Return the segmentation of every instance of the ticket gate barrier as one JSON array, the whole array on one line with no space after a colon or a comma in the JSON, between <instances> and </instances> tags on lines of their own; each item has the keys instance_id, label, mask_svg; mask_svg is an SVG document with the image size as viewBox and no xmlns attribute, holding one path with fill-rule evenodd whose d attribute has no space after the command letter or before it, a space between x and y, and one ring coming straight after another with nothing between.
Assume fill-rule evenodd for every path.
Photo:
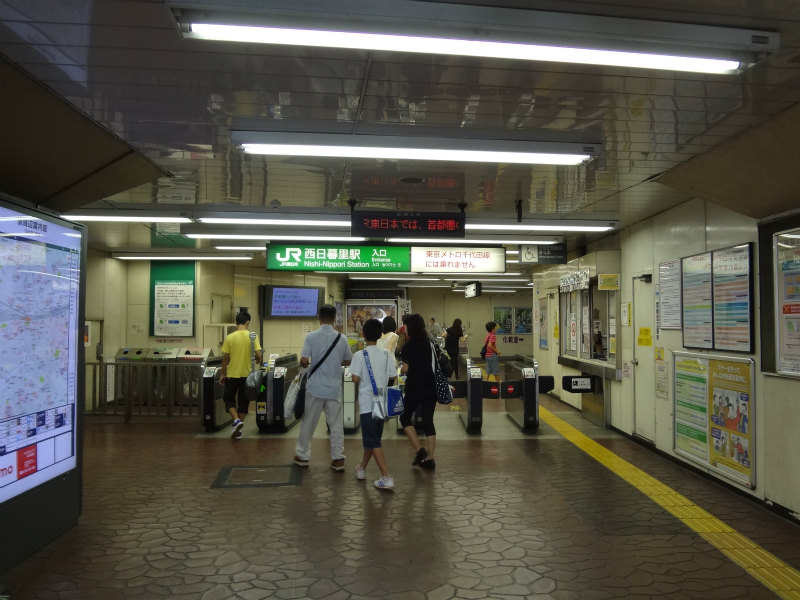
<instances>
[{"instance_id":1,"label":"ticket gate barrier","mask_svg":"<svg viewBox=\"0 0 800 600\"><path fill-rule=\"evenodd\" d=\"M539 394L551 391L554 386L554 378L550 376L538 376L538 364L536 360L521 362L516 361L508 363L506 372L512 379L501 384L501 394L504 399L507 416L525 433L532 433L538 430L539 424Z\"/></svg>"},{"instance_id":2,"label":"ticket gate barrier","mask_svg":"<svg viewBox=\"0 0 800 600\"><path fill-rule=\"evenodd\" d=\"M472 360L468 359L466 365L466 380L451 382L455 388L454 401L459 407L459 416L468 434L480 434L483 420L483 385L481 368L474 365Z\"/></svg>"},{"instance_id":3,"label":"ticket gate barrier","mask_svg":"<svg viewBox=\"0 0 800 600\"><path fill-rule=\"evenodd\" d=\"M200 399L201 406L202 424L207 432L214 432L231 423L232 418L225 408L223 397L224 387L219 381L222 361L222 357L212 357L207 360L203 370L202 385Z\"/></svg>"},{"instance_id":4,"label":"ticket gate barrier","mask_svg":"<svg viewBox=\"0 0 800 600\"><path fill-rule=\"evenodd\" d=\"M256 422L260 433L283 433L300 421L292 414L287 419L284 415L284 401L289 387L300 370L300 366L296 352L276 357L259 382L256 395Z\"/></svg>"},{"instance_id":5,"label":"ticket gate barrier","mask_svg":"<svg viewBox=\"0 0 800 600\"><path fill-rule=\"evenodd\" d=\"M343 428L345 433L354 433L360 428L360 408L358 400L358 387L352 380L349 365L342 368L342 388L341 392L343 415Z\"/></svg>"}]
</instances>

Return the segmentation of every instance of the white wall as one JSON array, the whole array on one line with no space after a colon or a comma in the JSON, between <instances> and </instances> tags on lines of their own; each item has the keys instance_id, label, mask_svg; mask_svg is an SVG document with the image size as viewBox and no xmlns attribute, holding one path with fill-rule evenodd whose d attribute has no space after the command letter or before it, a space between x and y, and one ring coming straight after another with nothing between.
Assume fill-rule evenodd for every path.
<instances>
[{"instance_id":1,"label":"white wall","mask_svg":"<svg viewBox=\"0 0 800 600\"><path fill-rule=\"evenodd\" d=\"M658 286L658 265L663 262L747 242L757 242L757 221L700 199L695 199L620 232L617 237L621 253L621 302L632 302L631 278L648 273L653 274L653 284ZM755 330L753 354L731 353L731 356L751 358L755 364L754 402L755 458L756 487L750 493L762 499L777 503L796 513L800 512L800 461L791 459L797 456L797 400L800 396L800 380L760 373L759 293L760 277L755 273ZM683 350L681 330L661 330L653 341L655 347L663 347L668 368L668 400L657 400L655 405L656 417L655 445L660 450L673 456L673 391L672 352ZM610 425L628 434L634 432L634 387L632 378L609 383ZM558 341L551 338L555 321L555 303L551 302L548 351L535 350L541 373L555 375L557 390L565 401L580 405L559 389L561 375L568 371L557 364ZM621 327L618 346L623 362L632 360L636 335L632 327ZM556 290L536 287L535 300ZM586 250L609 249L609 238ZM757 243L754 264L758 268ZM715 350L713 354L727 354ZM657 399L655 387L652 392Z\"/></svg>"}]
</instances>

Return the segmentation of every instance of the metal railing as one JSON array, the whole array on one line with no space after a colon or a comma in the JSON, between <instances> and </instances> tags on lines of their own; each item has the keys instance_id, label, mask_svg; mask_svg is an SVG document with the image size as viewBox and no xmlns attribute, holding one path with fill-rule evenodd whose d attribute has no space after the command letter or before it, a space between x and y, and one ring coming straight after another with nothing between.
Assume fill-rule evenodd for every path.
<instances>
[{"instance_id":1,"label":"metal railing","mask_svg":"<svg viewBox=\"0 0 800 600\"><path fill-rule=\"evenodd\" d=\"M136 416L197 416L200 420L203 364L165 364L156 362L132 361L124 363L85 362L86 376L85 414L121 416L127 421Z\"/></svg>"}]
</instances>

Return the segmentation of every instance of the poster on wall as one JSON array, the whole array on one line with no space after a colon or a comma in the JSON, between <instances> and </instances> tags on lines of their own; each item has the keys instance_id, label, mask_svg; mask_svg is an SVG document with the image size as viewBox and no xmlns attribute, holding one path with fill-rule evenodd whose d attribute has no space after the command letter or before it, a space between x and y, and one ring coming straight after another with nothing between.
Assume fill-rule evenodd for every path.
<instances>
[{"instance_id":1,"label":"poster on wall","mask_svg":"<svg viewBox=\"0 0 800 600\"><path fill-rule=\"evenodd\" d=\"M346 319L346 335L360 336L363 323L372 318L378 319L381 323L386 316L390 316L397 320L397 308L396 303L392 300L376 300L372 301L360 301L346 302L346 307L345 311Z\"/></svg>"},{"instance_id":2,"label":"poster on wall","mask_svg":"<svg viewBox=\"0 0 800 600\"><path fill-rule=\"evenodd\" d=\"M192 337L194 333L194 318L195 266L194 262L186 261L167 261L163 262L151 262L150 271L151 284L150 291L150 306L151 310L150 329L149 336L160 337Z\"/></svg>"},{"instance_id":3,"label":"poster on wall","mask_svg":"<svg viewBox=\"0 0 800 600\"><path fill-rule=\"evenodd\" d=\"M659 284L660 318L659 325L661 329L681 329L681 268L679 259L659 264Z\"/></svg>"},{"instance_id":4,"label":"poster on wall","mask_svg":"<svg viewBox=\"0 0 800 600\"><path fill-rule=\"evenodd\" d=\"M493 320L497 325L496 334L512 333L512 307L494 307L493 312Z\"/></svg>"},{"instance_id":5,"label":"poster on wall","mask_svg":"<svg viewBox=\"0 0 800 600\"><path fill-rule=\"evenodd\" d=\"M674 352L674 448L676 453L703 464L712 470L749 488L755 487L754 432L752 418L754 411L754 364L752 360L729 357L679 352Z\"/></svg>"},{"instance_id":6,"label":"poster on wall","mask_svg":"<svg viewBox=\"0 0 800 600\"><path fill-rule=\"evenodd\" d=\"M533 309L525 307L525 308L516 307L514 310L514 333L519 334L531 334L533 331Z\"/></svg>"},{"instance_id":7,"label":"poster on wall","mask_svg":"<svg viewBox=\"0 0 800 600\"><path fill-rule=\"evenodd\" d=\"M334 306L336 310L336 316L334 326L335 331L343 332L344 320L344 306L342 302L334 301Z\"/></svg>"},{"instance_id":8,"label":"poster on wall","mask_svg":"<svg viewBox=\"0 0 800 600\"><path fill-rule=\"evenodd\" d=\"M800 235L800 230L776 236L775 246L776 284L775 296L778 309L776 313L776 344L777 369L780 374L800 375L800 243L797 236Z\"/></svg>"},{"instance_id":9,"label":"poster on wall","mask_svg":"<svg viewBox=\"0 0 800 600\"><path fill-rule=\"evenodd\" d=\"M713 313L714 331L714 348L719 349L752 353L753 323L752 290L752 267L751 254L752 244L748 243L725 249L713 251L712 264L714 309Z\"/></svg>"},{"instance_id":10,"label":"poster on wall","mask_svg":"<svg viewBox=\"0 0 800 600\"><path fill-rule=\"evenodd\" d=\"M712 265L712 254L708 252L681 259L682 283L682 305L683 347L711 349L713 345Z\"/></svg>"},{"instance_id":11,"label":"poster on wall","mask_svg":"<svg viewBox=\"0 0 800 600\"><path fill-rule=\"evenodd\" d=\"M546 350L548 349L548 306L547 308L548 300L542 298L539 302L539 318L538 322L539 332L539 348Z\"/></svg>"}]
</instances>

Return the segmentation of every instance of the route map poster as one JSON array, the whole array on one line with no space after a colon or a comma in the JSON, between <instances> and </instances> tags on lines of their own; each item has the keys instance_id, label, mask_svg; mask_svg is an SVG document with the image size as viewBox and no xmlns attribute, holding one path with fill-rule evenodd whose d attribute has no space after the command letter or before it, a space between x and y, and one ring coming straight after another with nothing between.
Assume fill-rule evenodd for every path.
<instances>
[{"instance_id":1,"label":"route map poster","mask_svg":"<svg viewBox=\"0 0 800 600\"><path fill-rule=\"evenodd\" d=\"M674 360L674 448L676 453L700 463L714 471L748 488L755 487L754 431L752 419L754 412L754 364L752 360L693 353L673 352Z\"/></svg>"},{"instance_id":2,"label":"route map poster","mask_svg":"<svg viewBox=\"0 0 800 600\"><path fill-rule=\"evenodd\" d=\"M24 214L0 204L0 369L4 375L0 395L0 504L76 468L77 429L76 425L79 378L78 363L83 344L81 336L83 325L80 308L81 230L44 219L36 213Z\"/></svg>"}]
</instances>

